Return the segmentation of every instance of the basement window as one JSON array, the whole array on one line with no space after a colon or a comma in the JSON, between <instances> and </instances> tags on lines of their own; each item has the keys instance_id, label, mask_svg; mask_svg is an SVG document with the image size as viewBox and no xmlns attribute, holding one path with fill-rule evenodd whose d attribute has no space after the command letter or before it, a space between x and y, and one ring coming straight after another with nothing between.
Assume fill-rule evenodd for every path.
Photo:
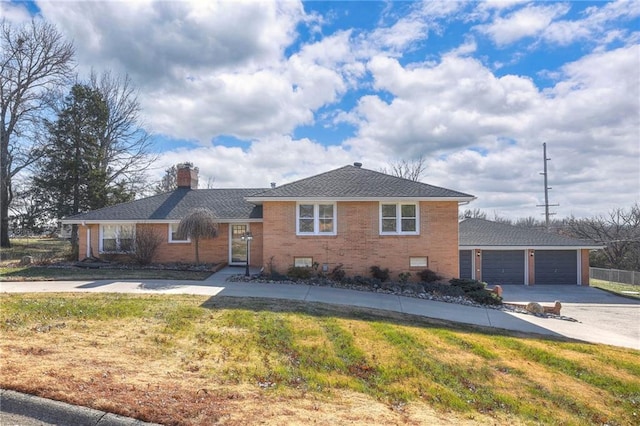
<instances>
[{"instance_id":1,"label":"basement window","mask_svg":"<svg viewBox=\"0 0 640 426\"><path fill-rule=\"evenodd\" d=\"M409 261L410 265L408 265L412 268L427 268L428 266L428 258L426 257L410 257Z\"/></svg>"},{"instance_id":2,"label":"basement window","mask_svg":"<svg viewBox=\"0 0 640 426\"><path fill-rule=\"evenodd\" d=\"M294 267L309 268L311 268L313 264L313 260L312 257L294 257Z\"/></svg>"}]
</instances>

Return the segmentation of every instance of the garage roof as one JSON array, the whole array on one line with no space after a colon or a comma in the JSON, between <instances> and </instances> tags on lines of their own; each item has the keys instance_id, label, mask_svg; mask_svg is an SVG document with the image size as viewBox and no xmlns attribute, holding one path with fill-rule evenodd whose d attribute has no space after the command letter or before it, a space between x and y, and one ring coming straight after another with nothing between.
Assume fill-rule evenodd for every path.
<instances>
[{"instance_id":1,"label":"garage roof","mask_svg":"<svg viewBox=\"0 0 640 426\"><path fill-rule=\"evenodd\" d=\"M459 229L459 248L484 248L488 247L521 248L542 248L595 249L603 248L603 245L588 241L573 238L553 233L510 225L477 218L467 218L460 222Z\"/></svg>"}]
</instances>

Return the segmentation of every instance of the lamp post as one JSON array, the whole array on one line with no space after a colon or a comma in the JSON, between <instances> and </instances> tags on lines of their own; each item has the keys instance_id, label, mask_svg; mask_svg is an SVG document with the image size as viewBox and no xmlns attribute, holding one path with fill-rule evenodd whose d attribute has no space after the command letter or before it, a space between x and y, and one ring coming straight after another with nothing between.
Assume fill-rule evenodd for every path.
<instances>
[{"instance_id":1,"label":"lamp post","mask_svg":"<svg viewBox=\"0 0 640 426\"><path fill-rule=\"evenodd\" d=\"M249 267L250 244L250 242L253 238L251 232L246 232L240 236L242 241L246 241L246 263L245 276L248 277L250 276Z\"/></svg>"}]
</instances>

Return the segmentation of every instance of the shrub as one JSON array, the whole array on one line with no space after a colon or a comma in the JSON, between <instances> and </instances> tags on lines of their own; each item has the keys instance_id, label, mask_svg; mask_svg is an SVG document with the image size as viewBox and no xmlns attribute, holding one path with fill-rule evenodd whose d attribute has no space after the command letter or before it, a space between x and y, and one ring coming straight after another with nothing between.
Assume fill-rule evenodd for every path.
<instances>
[{"instance_id":1,"label":"shrub","mask_svg":"<svg viewBox=\"0 0 640 426\"><path fill-rule=\"evenodd\" d=\"M502 304L502 298L496 294L492 292L485 289L477 290L466 293L466 296L478 303L486 305L498 305Z\"/></svg>"},{"instance_id":2,"label":"shrub","mask_svg":"<svg viewBox=\"0 0 640 426\"><path fill-rule=\"evenodd\" d=\"M308 279L312 277L312 269L304 267L295 267L295 266L288 269L287 274L288 278L295 280L303 280Z\"/></svg>"},{"instance_id":3,"label":"shrub","mask_svg":"<svg viewBox=\"0 0 640 426\"><path fill-rule=\"evenodd\" d=\"M357 275L351 278L345 278L344 282L348 284L357 285L365 287L374 288L381 287L382 283L379 279L375 278L365 277Z\"/></svg>"},{"instance_id":4,"label":"shrub","mask_svg":"<svg viewBox=\"0 0 640 426\"><path fill-rule=\"evenodd\" d=\"M341 263L337 265L329 272L329 275L328 275L331 280L341 282L345 279L346 273L343 269L343 264Z\"/></svg>"},{"instance_id":5,"label":"shrub","mask_svg":"<svg viewBox=\"0 0 640 426\"><path fill-rule=\"evenodd\" d=\"M288 277L287 276L282 274L275 270L272 270L272 271L268 276L269 279L275 281L284 281L288 280Z\"/></svg>"},{"instance_id":6,"label":"shrub","mask_svg":"<svg viewBox=\"0 0 640 426\"><path fill-rule=\"evenodd\" d=\"M452 286L461 288L465 293L474 292L472 291L482 290L485 288L486 284L482 282L476 280L470 279L459 279L455 278L448 281Z\"/></svg>"},{"instance_id":7,"label":"shrub","mask_svg":"<svg viewBox=\"0 0 640 426\"><path fill-rule=\"evenodd\" d=\"M151 263L159 246L164 240L164 236L157 232L153 228L147 227L139 227L136 232L134 242L135 248L131 254L132 258L138 263L142 265L147 265Z\"/></svg>"},{"instance_id":8,"label":"shrub","mask_svg":"<svg viewBox=\"0 0 640 426\"><path fill-rule=\"evenodd\" d=\"M436 295L456 297L463 296L466 294L460 287L453 286L448 284L432 283L423 283L423 287L425 292Z\"/></svg>"},{"instance_id":9,"label":"shrub","mask_svg":"<svg viewBox=\"0 0 640 426\"><path fill-rule=\"evenodd\" d=\"M437 282L435 281L443 280L441 279L443 278L433 271L429 269L426 269L419 272L418 275L420 279L420 281L428 283Z\"/></svg>"},{"instance_id":10,"label":"shrub","mask_svg":"<svg viewBox=\"0 0 640 426\"><path fill-rule=\"evenodd\" d=\"M373 277L374 278L379 280L382 282L388 281L390 276L389 274L389 270L388 268L382 269L378 266L374 265L375 266L371 266L370 270Z\"/></svg>"},{"instance_id":11,"label":"shrub","mask_svg":"<svg viewBox=\"0 0 640 426\"><path fill-rule=\"evenodd\" d=\"M399 274L399 278L398 279L400 284L406 284L412 274L409 272L403 272Z\"/></svg>"}]
</instances>

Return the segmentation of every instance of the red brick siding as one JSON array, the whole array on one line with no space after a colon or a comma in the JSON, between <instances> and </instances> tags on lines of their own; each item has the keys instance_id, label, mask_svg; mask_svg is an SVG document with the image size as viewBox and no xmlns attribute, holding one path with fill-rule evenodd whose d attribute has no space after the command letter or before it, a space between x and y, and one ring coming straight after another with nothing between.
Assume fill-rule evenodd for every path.
<instances>
[{"instance_id":1,"label":"red brick siding","mask_svg":"<svg viewBox=\"0 0 640 426\"><path fill-rule=\"evenodd\" d=\"M263 206L264 252L265 269L273 256L273 264L277 271L284 272L293 265L295 256L311 257L321 265L327 263L330 269L342 262L347 275L369 275L369 268L374 265L389 269L394 279L399 273L409 271L409 257L428 257L430 269L446 277L458 276L458 202L420 202L420 236L379 236L379 202L337 202L337 236L296 236L296 202L265 202Z\"/></svg>"},{"instance_id":2,"label":"red brick siding","mask_svg":"<svg viewBox=\"0 0 640 426\"><path fill-rule=\"evenodd\" d=\"M154 229L163 239L156 253L154 262L161 263L181 262L190 263L195 262L195 243L168 243L168 223L160 224L138 224L136 229L147 228ZM200 262L205 263L226 263L229 259L229 224L223 223L219 225L217 238L211 239L204 239L200 241L199 246ZM86 237L87 229L91 228L91 243L94 256L100 256L99 247L99 225L95 224L84 226L79 226L79 260L86 258ZM254 235L251 250L251 265L256 266L262 265L262 223L251 223L250 228Z\"/></svg>"}]
</instances>

